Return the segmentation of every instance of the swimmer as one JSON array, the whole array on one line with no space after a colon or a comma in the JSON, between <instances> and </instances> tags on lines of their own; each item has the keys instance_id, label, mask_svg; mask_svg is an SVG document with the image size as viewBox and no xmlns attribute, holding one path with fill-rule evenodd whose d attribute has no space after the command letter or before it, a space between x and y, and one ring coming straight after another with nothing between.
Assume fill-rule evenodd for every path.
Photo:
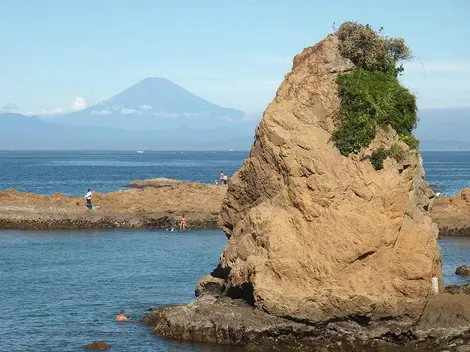
<instances>
[{"instance_id":1,"label":"swimmer","mask_svg":"<svg viewBox=\"0 0 470 352\"><path fill-rule=\"evenodd\" d=\"M116 321L126 321L131 319L131 317L127 317L125 314L124 310L122 310L121 309L120 314L116 315Z\"/></svg>"}]
</instances>

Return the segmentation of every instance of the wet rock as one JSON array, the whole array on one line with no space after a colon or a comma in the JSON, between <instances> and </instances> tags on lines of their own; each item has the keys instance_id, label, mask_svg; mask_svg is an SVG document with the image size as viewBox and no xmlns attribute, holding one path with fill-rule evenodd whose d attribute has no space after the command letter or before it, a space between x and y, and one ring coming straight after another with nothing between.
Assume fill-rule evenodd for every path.
<instances>
[{"instance_id":1,"label":"wet rock","mask_svg":"<svg viewBox=\"0 0 470 352\"><path fill-rule=\"evenodd\" d=\"M468 266L460 266L456 269L455 274L462 276L470 276L470 267Z\"/></svg>"},{"instance_id":2,"label":"wet rock","mask_svg":"<svg viewBox=\"0 0 470 352\"><path fill-rule=\"evenodd\" d=\"M470 296L470 284L464 284L460 285L450 285L445 288L445 292L447 293L456 294L461 294L459 293L465 294L469 294Z\"/></svg>"},{"instance_id":3,"label":"wet rock","mask_svg":"<svg viewBox=\"0 0 470 352\"><path fill-rule=\"evenodd\" d=\"M95 342L85 345L84 348L90 350L106 350L112 347L104 341L95 341Z\"/></svg>"},{"instance_id":4,"label":"wet rock","mask_svg":"<svg viewBox=\"0 0 470 352\"><path fill-rule=\"evenodd\" d=\"M362 351L432 351L438 351L454 343L454 347L465 344L470 336L456 342L456 338L464 335L470 328L466 319L470 319L470 300L454 295L447 294L433 296L428 305L418 326L410 328L410 322L405 320L361 321L356 319L345 321L329 321L318 324L306 324L268 314L252 307L244 301L223 297L217 298L206 294L187 305L163 307L157 309L143 319L144 323L153 325L153 333L167 338L219 344L244 345L247 351Z\"/></svg>"},{"instance_id":5,"label":"wet rock","mask_svg":"<svg viewBox=\"0 0 470 352\"><path fill-rule=\"evenodd\" d=\"M425 332L425 335L429 335L431 331L436 330L433 334L435 336L437 335L448 336L450 332L445 329L461 330L463 332L470 329L470 297L465 294L452 294L444 293L439 295L434 295L430 297L417 325L417 329L422 332Z\"/></svg>"}]
</instances>

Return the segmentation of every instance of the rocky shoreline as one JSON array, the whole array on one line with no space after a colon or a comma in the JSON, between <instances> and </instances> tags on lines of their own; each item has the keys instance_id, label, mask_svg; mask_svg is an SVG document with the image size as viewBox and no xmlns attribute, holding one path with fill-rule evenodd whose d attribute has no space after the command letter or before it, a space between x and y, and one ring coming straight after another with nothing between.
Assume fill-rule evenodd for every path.
<instances>
[{"instance_id":1,"label":"rocky shoreline","mask_svg":"<svg viewBox=\"0 0 470 352\"><path fill-rule=\"evenodd\" d=\"M185 214L190 229L219 229L218 218L227 187L198 183L183 183L177 180L161 179L150 180L134 181L129 184L130 190L112 192L107 194L94 193L94 202L102 208L91 211L86 209L82 198L65 196L59 193L47 196L10 190L0 191L0 229L35 230L62 229L137 228L164 228L177 227L180 215ZM439 227L439 236L470 236L470 189L465 189L453 197L436 197L430 215Z\"/></svg>"},{"instance_id":2,"label":"rocky shoreline","mask_svg":"<svg viewBox=\"0 0 470 352\"><path fill-rule=\"evenodd\" d=\"M151 186L142 188L111 192L106 194L93 193L93 203L100 207L93 210L86 209L84 198L65 196L59 193L48 196L19 192L15 190L0 191L0 228L5 229L34 230L107 228L155 228L164 229L178 226L180 218L184 213L189 229L218 229L217 221L221 204L226 192L226 187L197 183L182 183L161 187Z\"/></svg>"},{"instance_id":3,"label":"rocky shoreline","mask_svg":"<svg viewBox=\"0 0 470 352\"><path fill-rule=\"evenodd\" d=\"M152 333L165 338L207 343L244 346L245 351L312 351L313 346L319 346L314 351L427 351L460 351L459 346L466 346L470 344L470 298L468 286L457 287L453 286L441 294L432 296L416 324L405 318L400 320L384 319L373 321L367 319L331 320L315 324L278 317L254 308L243 300L219 296L212 291L204 293L193 302L186 305L157 308L141 320L144 324L153 326Z\"/></svg>"},{"instance_id":4,"label":"rocky shoreline","mask_svg":"<svg viewBox=\"0 0 470 352\"><path fill-rule=\"evenodd\" d=\"M470 236L470 187L462 190L455 196L437 197L431 210L431 216L438 226L440 236Z\"/></svg>"}]
</instances>

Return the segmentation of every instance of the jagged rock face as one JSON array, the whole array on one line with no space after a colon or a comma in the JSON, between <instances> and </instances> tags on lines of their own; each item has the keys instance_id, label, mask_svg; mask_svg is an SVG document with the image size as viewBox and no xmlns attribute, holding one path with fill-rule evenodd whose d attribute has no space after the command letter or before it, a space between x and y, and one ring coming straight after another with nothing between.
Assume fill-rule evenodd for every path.
<instances>
[{"instance_id":1,"label":"jagged rock face","mask_svg":"<svg viewBox=\"0 0 470 352\"><path fill-rule=\"evenodd\" d=\"M222 209L219 221L230 240L221 257L220 270L226 281L226 295L234 297L242 297L257 307L275 315L312 322L319 322L334 319L377 319L393 317L408 317L414 322L422 312L432 289L431 277L441 277L441 265L436 226L428 215L434 196L423 179L422 161L417 151L409 151L404 161L399 164L393 159L386 159L383 170L376 171L369 161L357 156L343 157L330 140L340 102L337 92L336 77L340 73L352 70L354 65L339 54L337 37L331 35L313 47L307 48L294 58L294 64L266 111L256 131L256 138L249 157L232 179ZM386 145L397 138L394 131L381 131L372 145Z\"/></svg>"}]
</instances>

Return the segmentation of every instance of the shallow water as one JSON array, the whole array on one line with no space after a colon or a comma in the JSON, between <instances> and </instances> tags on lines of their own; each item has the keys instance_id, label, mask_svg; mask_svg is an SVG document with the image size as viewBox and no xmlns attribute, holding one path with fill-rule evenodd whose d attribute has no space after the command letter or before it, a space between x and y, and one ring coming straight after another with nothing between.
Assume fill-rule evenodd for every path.
<instances>
[{"instance_id":1,"label":"shallow water","mask_svg":"<svg viewBox=\"0 0 470 352\"><path fill-rule=\"evenodd\" d=\"M189 302L194 298L194 288L200 277L210 272L218 263L220 254L227 241L221 230L177 232L134 230L75 231L38 231L34 232L0 231L0 291L2 314L2 322L0 326L0 351L52 351L63 352L80 350L81 346L96 340L103 340L112 345L112 351L161 351L206 352L235 351L239 349L228 346L199 345L165 340L151 335L149 329L141 325L137 321L121 323L114 322L114 317L122 308L136 320L145 314L148 307ZM470 238L448 238L440 239L444 261L444 276L447 284L466 282L454 274L456 266L470 262Z\"/></svg>"},{"instance_id":2,"label":"shallow water","mask_svg":"<svg viewBox=\"0 0 470 352\"><path fill-rule=\"evenodd\" d=\"M167 341L151 335L149 330L137 322L150 306L184 303L193 300L195 286L200 277L208 273L218 264L219 256L227 240L222 231L194 231L185 233L158 231L113 230L109 231L72 231L26 232L0 231L0 290L2 317L0 328L0 351L77 351L85 344L101 339L112 345L112 351L164 351L211 352L227 350L227 348L207 345L198 345ZM123 308L136 321L120 323L114 322L114 316Z\"/></svg>"},{"instance_id":3,"label":"shallow water","mask_svg":"<svg viewBox=\"0 0 470 352\"><path fill-rule=\"evenodd\" d=\"M443 270L444 282L447 284L459 284L470 283L470 277L464 277L455 274L455 270L458 266L463 265L470 266L470 237L460 236L451 236L447 237L443 237L438 240L441 248L441 256L443 260Z\"/></svg>"}]
</instances>

